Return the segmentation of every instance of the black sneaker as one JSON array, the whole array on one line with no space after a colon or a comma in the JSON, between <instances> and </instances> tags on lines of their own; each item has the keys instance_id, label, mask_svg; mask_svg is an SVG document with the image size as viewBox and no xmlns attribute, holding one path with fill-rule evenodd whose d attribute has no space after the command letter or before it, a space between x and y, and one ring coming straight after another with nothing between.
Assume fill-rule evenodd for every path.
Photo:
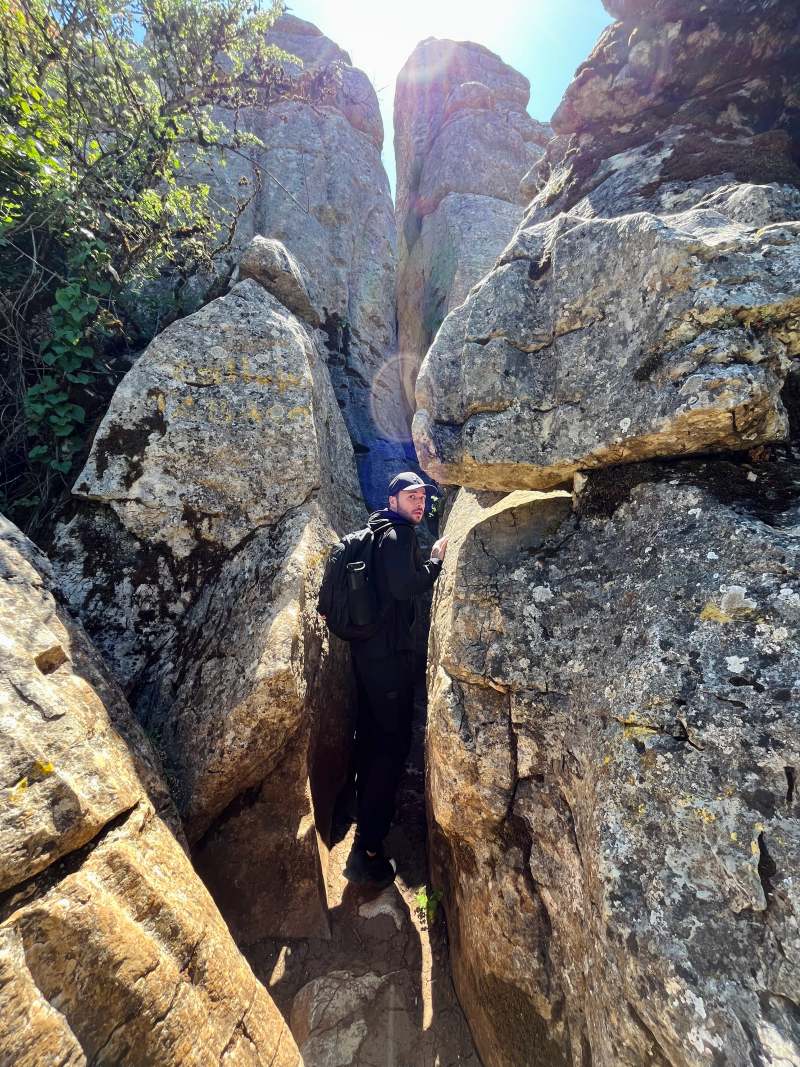
<instances>
[{"instance_id":1,"label":"black sneaker","mask_svg":"<svg viewBox=\"0 0 800 1067\"><path fill-rule=\"evenodd\" d=\"M345 878L352 883L379 888L385 888L395 880L395 867L392 861L379 853L374 856L368 856L366 850L354 846L351 850L343 873Z\"/></svg>"}]
</instances>

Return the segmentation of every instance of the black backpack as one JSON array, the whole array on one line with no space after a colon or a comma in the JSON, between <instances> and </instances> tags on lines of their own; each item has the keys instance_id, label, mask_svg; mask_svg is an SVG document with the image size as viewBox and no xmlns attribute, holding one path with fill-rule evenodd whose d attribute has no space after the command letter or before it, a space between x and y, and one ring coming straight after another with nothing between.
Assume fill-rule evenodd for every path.
<instances>
[{"instance_id":1,"label":"black backpack","mask_svg":"<svg viewBox=\"0 0 800 1067\"><path fill-rule=\"evenodd\" d=\"M375 584L373 559L376 542L372 530L368 527L344 536L332 549L327 560L317 603L317 612L324 617L329 630L345 641L356 641L368 639L377 633L387 613L387 606L380 608Z\"/></svg>"}]
</instances>

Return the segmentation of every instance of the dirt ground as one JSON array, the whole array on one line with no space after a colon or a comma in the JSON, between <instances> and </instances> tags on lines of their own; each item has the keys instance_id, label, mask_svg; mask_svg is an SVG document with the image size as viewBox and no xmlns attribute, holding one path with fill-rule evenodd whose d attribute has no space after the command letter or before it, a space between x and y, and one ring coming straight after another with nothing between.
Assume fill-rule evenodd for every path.
<instances>
[{"instance_id":1,"label":"dirt ground","mask_svg":"<svg viewBox=\"0 0 800 1067\"><path fill-rule=\"evenodd\" d=\"M399 789L397 818L386 842L387 853L397 861L396 884L376 895L350 885L341 875L355 830L343 814L334 829L328 885L331 938L282 941L272 939L261 941L247 952L250 963L289 1022L308 1067L481 1067L466 1022L456 999L450 975L446 927L441 907L429 923L416 898L420 890L434 891L428 883L423 763L425 700L424 678L418 687L412 748L406 773Z\"/></svg>"}]
</instances>

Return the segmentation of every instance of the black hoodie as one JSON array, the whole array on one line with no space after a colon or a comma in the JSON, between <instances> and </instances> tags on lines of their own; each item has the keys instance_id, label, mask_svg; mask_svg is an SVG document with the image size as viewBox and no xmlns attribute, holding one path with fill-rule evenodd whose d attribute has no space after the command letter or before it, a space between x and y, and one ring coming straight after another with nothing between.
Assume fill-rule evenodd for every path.
<instances>
[{"instance_id":1,"label":"black hoodie","mask_svg":"<svg viewBox=\"0 0 800 1067\"><path fill-rule=\"evenodd\" d=\"M354 642L351 647L359 655L369 659L382 658L403 651L412 651L415 647L412 632L415 616L415 596L431 589L441 571L441 560L424 561L417 541L414 524L389 508L371 514L368 524L374 535L373 568L380 607L385 614L385 621L378 633L366 641Z\"/></svg>"}]
</instances>

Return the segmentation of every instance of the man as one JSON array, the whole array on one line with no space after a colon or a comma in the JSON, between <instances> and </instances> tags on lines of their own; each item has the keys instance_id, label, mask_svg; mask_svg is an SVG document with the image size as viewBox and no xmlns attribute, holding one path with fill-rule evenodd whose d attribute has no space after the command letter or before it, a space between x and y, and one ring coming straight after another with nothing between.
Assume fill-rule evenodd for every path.
<instances>
[{"instance_id":1,"label":"man","mask_svg":"<svg viewBox=\"0 0 800 1067\"><path fill-rule=\"evenodd\" d=\"M404 472L393 478L388 488L388 507L369 516L374 539L373 574L383 621L377 633L367 640L350 643L358 694L355 761L356 773L357 830L343 875L354 883L386 886L394 879L395 869L383 852L383 842L394 815L397 786L410 748L414 679L414 644L412 629L415 617L415 596L430 589L440 574L447 546L447 537L435 541L429 561L423 562L414 527L421 521L425 513L427 484L414 472Z\"/></svg>"}]
</instances>

